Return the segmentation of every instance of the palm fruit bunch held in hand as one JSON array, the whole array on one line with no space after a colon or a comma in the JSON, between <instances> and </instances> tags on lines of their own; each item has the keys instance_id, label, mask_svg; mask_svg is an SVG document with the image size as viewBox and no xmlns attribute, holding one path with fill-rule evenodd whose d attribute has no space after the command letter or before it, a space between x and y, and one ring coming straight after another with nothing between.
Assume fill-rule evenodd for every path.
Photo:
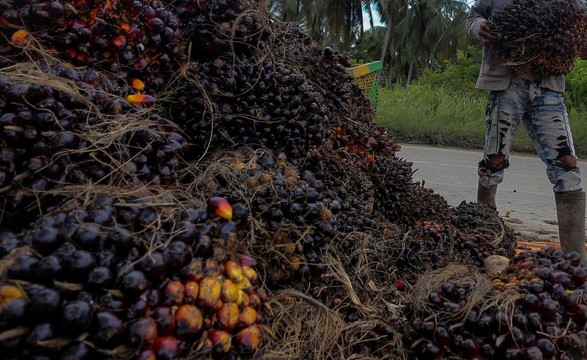
<instances>
[{"instance_id":1,"label":"palm fruit bunch held in hand","mask_svg":"<svg viewBox=\"0 0 587 360\"><path fill-rule=\"evenodd\" d=\"M523 74L531 74L537 77L556 76L564 75L570 72L577 57L587 43L587 9L582 2L574 0L515 0L500 9L494 11L491 18L491 32L497 39L495 46L504 63L512 68L517 72Z\"/></svg>"}]
</instances>

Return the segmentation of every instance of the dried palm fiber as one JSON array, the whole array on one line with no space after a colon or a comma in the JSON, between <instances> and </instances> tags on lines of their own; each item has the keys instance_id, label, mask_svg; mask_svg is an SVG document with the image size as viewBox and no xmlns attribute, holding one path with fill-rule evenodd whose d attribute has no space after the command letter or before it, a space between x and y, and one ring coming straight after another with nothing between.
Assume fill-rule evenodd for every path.
<instances>
[{"instance_id":1,"label":"dried palm fiber","mask_svg":"<svg viewBox=\"0 0 587 360\"><path fill-rule=\"evenodd\" d=\"M587 9L584 3L576 0L515 0L494 11L491 18L491 33L497 38L495 46L498 53L505 65L512 67L515 72L524 75L532 75L536 77L556 76L565 75L572 70L575 60L587 42Z\"/></svg>"}]
</instances>

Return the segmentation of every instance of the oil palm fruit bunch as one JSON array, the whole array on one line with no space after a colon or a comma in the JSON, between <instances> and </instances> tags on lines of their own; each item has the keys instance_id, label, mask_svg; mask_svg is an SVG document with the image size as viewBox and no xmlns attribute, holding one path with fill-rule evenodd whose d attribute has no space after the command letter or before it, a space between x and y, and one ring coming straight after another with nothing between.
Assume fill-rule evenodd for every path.
<instances>
[{"instance_id":1,"label":"oil palm fruit bunch","mask_svg":"<svg viewBox=\"0 0 587 360\"><path fill-rule=\"evenodd\" d=\"M243 255L230 256L224 251L226 239L232 234L225 226L228 202L217 199L207 204L197 202L170 212L144 203L145 199L113 198L102 194L86 205L72 199L50 215L41 216L30 230L18 233L6 230L0 233L3 274L0 284L0 348L4 358L11 359L45 356L57 358L71 356L73 352L80 358L111 356L123 358L139 353L141 358L166 359L183 357L190 354L218 358L250 355L260 348L264 334L261 316L265 294L260 288L255 258Z\"/></svg>"},{"instance_id":2,"label":"oil palm fruit bunch","mask_svg":"<svg viewBox=\"0 0 587 360\"><path fill-rule=\"evenodd\" d=\"M570 72L578 55L587 45L587 9L582 2L573 0L515 0L494 11L491 18L491 33L497 38L496 48L504 63L518 73L533 75L539 78L550 76L561 76Z\"/></svg>"},{"instance_id":3,"label":"oil palm fruit bunch","mask_svg":"<svg viewBox=\"0 0 587 360\"><path fill-rule=\"evenodd\" d=\"M501 255L511 259L515 256L516 239L514 230L506 225L504 221L495 210L476 202L469 202L463 201L457 206L451 208L454 215L449 223L464 233L484 233L498 243L500 249L504 249L505 253L496 255Z\"/></svg>"},{"instance_id":4,"label":"oil palm fruit bunch","mask_svg":"<svg viewBox=\"0 0 587 360\"><path fill-rule=\"evenodd\" d=\"M386 156L375 156L369 171L374 191L378 195L374 207L380 214L388 220L396 223L411 226L415 225L417 221L437 221L442 223L453 216L449 205L445 199L419 183L413 181L412 163L398 158Z\"/></svg>"},{"instance_id":5,"label":"oil palm fruit bunch","mask_svg":"<svg viewBox=\"0 0 587 360\"><path fill-rule=\"evenodd\" d=\"M291 161L304 157L309 147L322 144L326 128L330 122L329 113L323 98L307 80L303 74L284 63L275 63L271 60L255 61L245 59L236 63L221 60L200 63L188 72L188 80L182 88L178 90L170 106L170 117L183 126L194 148L189 152L195 157L201 156L208 146L223 149L232 147L235 143L269 148L277 153L284 152Z\"/></svg>"},{"instance_id":6,"label":"oil palm fruit bunch","mask_svg":"<svg viewBox=\"0 0 587 360\"><path fill-rule=\"evenodd\" d=\"M233 57L248 56L264 48L271 42L273 35L266 8L262 1L250 0L202 0L196 1L182 0L176 1L164 0L166 7L176 14L180 21L180 31L187 42L192 44L190 55L191 59L206 60L218 58L228 59Z\"/></svg>"},{"instance_id":7,"label":"oil palm fruit bunch","mask_svg":"<svg viewBox=\"0 0 587 360\"><path fill-rule=\"evenodd\" d=\"M244 239L249 238L251 226L256 229L252 249L255 254L263 255L263 263L259 264L267 275L270 286L274 286L294 277L311 272L321 271L321 254L328 249L328 244L337 233L334 213L340 211L340 204L336 209L323 193L325 185L309 171L301 173L296 167L286 162L285 157L276 158L269 150L257 153L250 149L242 149L241 152L231 153L220 152L201 165L197 172L201 175L191 182L210 188L233 204L232 219L238 226L237 234ZM303 243L296 244L297 239L303 239Z\"/></svg>"},{"instance_id":8,"label":"oil palm fruit bunch","mask_svg":"<svg viewBox=\"0 0 587 360\"><path fill-rule=\"evenodd\" d=\"M259 49L249 56L223 57L191 64L182 80L183 84L166 106L169 110L169 117L185 128L193 148L189 153L198 159L208 147L224 149L243 144L268 148L277 153L284 152L292 164L304 158L310 148L320 146L336 136L339 125L346 126L346 138L356 137L357 151L360 146L367 155L372 150L382 151L386 148L391 148L389 136L380 131L376 131L375 141L369 142L369 136L360 136L358 132L375 130L364 128L357 124L372 124L372 111L368 101L356 83L344 70L349 58L310 45L294 31L279 30L281 41L267 45L274 56L266 56L266 51ZM340 147L347 145L336 143ZM349 119L354 119L351 126Z\"/></svg>"},{"instance_id":9,"label":"oil palm fruit bunch","mask_svg":"<svg viewBox=\"0 0 587 360\"><path fill-rule=\"evenodd\" d=\"M73 184L99 183L103 184L126 183L137 185L142 183L169 184L175 180L175 168L183 148L184 140L173 123L155 113L144 113L144 106L131 104L126 97L133 94L131 89L109 79L101 77L96 71L85 68L73 68L61 65L23 63L0 71L0 125L0 188L3 194L4 209L20 221L17 209L27 208L21 190L45 191ZM38 202L36 197L31 201Z\"/></svg>"},{"instance_id":10,"label":"oil palm fruit bunch","mask_svg":"<svg viewBox=\"0 0 587 360\"><path fill-rule=\"evenodd\" d=\"M491 359L495 358L516 359L578 359L587 357L587 336L584 331L587 320L587 304L585 300L587 270L580 265L580 256L575 253L566 254L551 246L534 252L529 251L520 253L504 274L496 278L490 283L487 277L477 277L477 281L463 281L453 276L444 281L434 290L426 293L427 309L412 318L409 337L414 344L411 357L415 359L438 359L452 357L468 359Z\"/></svg>"},{"instance_id":11,"label":"oil palm fruit bunch","mask_svg":"<svg viewBox=\"0 0 587 360\"><path fill-rule=\"evenodd\" d=\"M140 79L149 92L160 90L166 85L168 78L186 59L186 53L178 31L179 21L175 14L167 9L162 1L155 0L123 1L95 0L60 0L48 1L37 0L24 2L18 1L7 1L0 5L1 31L5 39L18 39L31 35L45 48L58 57L75 65L88 66L112 73L114 77L130 81L134 78ZM15 61L23 60L13 48L14 42L3 45L3 53L15 56Z\"/></svg>"},{"instance_id":12,"label":"oil palm fruit bunch","mask_svg":"<svg viewBox=\"0 0 587 360\"><path fill-rule=\"evenodd\" d=\"M244 239L251 237L250 228L254 229L255 236L251 242L253 255L264 260L258 265L264 268L269 286L279 286L291 281L296 281L299 275L319 275L325 270L323 256L330 253L332 242L344 241L345 234L362 229L376 227L376 221L370 217L364 204L351 193L337 187L329 188L322 179L322 174L328 171L322 168L320 173L288 162L287 158L282 154L276 156L269 150L264 151L247 148L242 148L229 152L219 152L190 172L202 174L194 179L180 177L180 181L199 184L199 189L210 189L226 198L233 206L232 220L237 224L237 234Z\"/></svg>"},{"instance_id":13,"label":"oil palm fruit bunch","mask_svg":"<svg viewBox=\"0 0 587 360\"><path fill-rule=\"evenodd\" d=\"M431 269L439 269L454 263L471 265L482 268L487 257L493 255L498 255L513 258L515 251L515 240L496 242L500 235L493 232L476 229L465 232L458 229L449 223L436 221L421 221L409 230L403 240L398 242L390 255L395 261L398 276L411 282L416 280L421 274Z\"/></svg>"}]
</instances>

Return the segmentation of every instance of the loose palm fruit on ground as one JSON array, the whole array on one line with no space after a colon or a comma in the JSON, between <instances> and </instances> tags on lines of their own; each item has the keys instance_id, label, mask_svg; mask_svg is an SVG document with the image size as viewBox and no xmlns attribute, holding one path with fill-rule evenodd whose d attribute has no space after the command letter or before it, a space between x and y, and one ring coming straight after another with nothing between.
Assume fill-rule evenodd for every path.
<instances>
[{"instance_id":1,"label":"loose palm fruit on ground","mask_svg":"<svg viewBox=\"0 0 587 360\"><path fill-rule=\"evenodd\" d=\"M233 215L233 211L232 207L227 200L221 197L213 197L208 200L208 205L209 211L217 216L226 220L231 220Z\"/></svg>"}]
</instances>

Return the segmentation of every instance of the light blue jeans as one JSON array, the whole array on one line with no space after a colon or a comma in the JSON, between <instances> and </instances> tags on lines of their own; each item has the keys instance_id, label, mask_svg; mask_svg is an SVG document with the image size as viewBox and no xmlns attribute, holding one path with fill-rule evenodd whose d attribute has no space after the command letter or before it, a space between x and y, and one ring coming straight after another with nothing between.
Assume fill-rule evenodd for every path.
<instances>
[{"instance_id":1,"label":"light blue jeans","mask_svg":"<svg viewBox=\"0 0 587 360\"><path fill-rule=\"evenodd\" d=\"M566 108L562 93L552 91L541 87L535 82L527 80L512 80L508 89L501 91L492 91L489 96L486 111L486 123L487 129L484 150L484 158L479 164L478 172L480 184L486 187L499 184L503 181L504 171L509 165L509 158L512 138L521 120L533 143L535 149L541 159L546 165L546 173L553 186L553 192L582 191L580 169L576 167L566 167L558 161L562 157L568 155L576 156ZM492 168L489 156L496 154L503 154L505 158L502 166L498 169Z\"/></svg>"}]
</instances>

